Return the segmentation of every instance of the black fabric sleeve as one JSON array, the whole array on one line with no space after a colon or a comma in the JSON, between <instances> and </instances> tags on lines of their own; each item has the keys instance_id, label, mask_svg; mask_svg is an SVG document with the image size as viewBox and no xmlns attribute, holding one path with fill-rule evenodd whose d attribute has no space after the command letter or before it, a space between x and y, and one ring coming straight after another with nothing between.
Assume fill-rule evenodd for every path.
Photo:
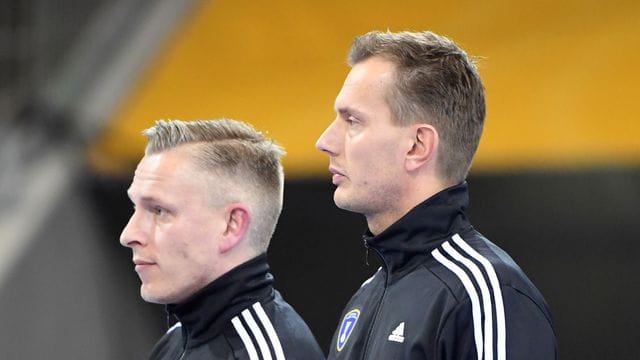
<instances>
[{"instance_id":1,"label":"black fabric sleeve","mask_svg":"<svg viewBox=\"0 0 640 360\"><path fill-rule=\"evenodd\" d=\"M544 304L540 305L535 302L529 297L516 289L508 286L503 286L503 291L506 325L506 347L507 359L538 360L550 360L557 359L557 344L549 313Z\"/></svg>"}]
</instances>

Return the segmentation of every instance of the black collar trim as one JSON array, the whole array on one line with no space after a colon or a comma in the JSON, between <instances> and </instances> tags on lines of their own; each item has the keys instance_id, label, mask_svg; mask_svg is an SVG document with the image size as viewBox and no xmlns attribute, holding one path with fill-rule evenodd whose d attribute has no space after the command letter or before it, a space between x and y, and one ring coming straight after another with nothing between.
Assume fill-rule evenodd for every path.
<instances>
[{"instance_id":1,"label":"black collar trim","mask_svg":"<svg viewBox=\"0 0 640 360\"><path fill-rule=\"evenodd\" d=\"M202 289L184 303L167 305L166 309L169 315L174 315L182 324L182 332L187 348L196 347L209 341L220 334L230 320L244 309L259 301L265 301L274 296L273 283L273 277L269 272L269 267L265 253L242 264L231 270Z\"/></svg>"},{"instance_id":2,"label":"black collar trim","mask_svg":"<svg viewBox=\"0 0 640 360\"><path fill-rule=\"evenodd\" d=\"M423 258L441 244L445 239L458 232L471 227L465 213L469 202L467 184L464 182L458 185L445 189L422 202L377 236L373 236L368 230L365 236L366 247L373 249L381 259L385 268L390 273L412 268L414 264L420 263Z\"/></svg>"}]
</instances>

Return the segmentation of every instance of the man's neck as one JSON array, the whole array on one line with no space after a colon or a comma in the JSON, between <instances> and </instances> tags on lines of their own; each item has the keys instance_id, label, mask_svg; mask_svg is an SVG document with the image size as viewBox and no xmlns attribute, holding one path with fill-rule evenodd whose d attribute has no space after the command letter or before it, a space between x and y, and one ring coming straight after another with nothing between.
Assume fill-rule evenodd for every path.
<instances>
[{"instance_id":1,"label":"man's neck","mask_svg":"<svg viewBox=\"0 0 640 360\"><path fill-rule=\"evenodd\" d=\"M387 211L374 214L365 214L369 230L374 235L378 235L400 219L419 204L448 187L453 186L435 179L431 181L417 182L410 188L406 189L404 198L399 200L393 207L389 207Z\"/></svg>"}]
</instances>

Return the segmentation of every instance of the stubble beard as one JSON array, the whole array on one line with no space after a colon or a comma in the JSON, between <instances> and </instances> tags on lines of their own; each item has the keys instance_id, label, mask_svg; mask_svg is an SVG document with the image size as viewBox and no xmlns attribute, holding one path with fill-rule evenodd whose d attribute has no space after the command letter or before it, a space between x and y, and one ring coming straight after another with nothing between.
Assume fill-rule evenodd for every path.
<instances>
[{"instance_id":1,"label":"stubble beard","mask_svg":"<svg viewBox=\"0 0 640 360\"><path fill-rule=\"evenodd\" d=\"M368 184L367 189L362 188L355 192L353 188L344 188L336 187L334 194L334 202L338 208L363 215L367 220L369 227L379 225L385 227L396 221L394 214L394 209L398 206L402 192L402 188L400 184L392 182L388 182L375 186L370 186L374 184Z\"/></svg>"}]
</instances>

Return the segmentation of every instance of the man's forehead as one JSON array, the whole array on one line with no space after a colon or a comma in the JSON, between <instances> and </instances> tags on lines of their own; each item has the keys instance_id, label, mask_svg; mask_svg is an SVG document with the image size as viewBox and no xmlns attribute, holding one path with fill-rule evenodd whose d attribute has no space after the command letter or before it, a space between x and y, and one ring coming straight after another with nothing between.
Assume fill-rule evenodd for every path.
<instances>
[{"instance_id":1,"label":"man's forehead","mask_svg":"<svg viewBox=\"0 0 640 360\"><path fill-rule=\"evenodd\" d=\"M192 162L192 156L193 144L187 144L185 145L181 145L161 151L145 154L137 166L134 175L149 173L156 173L173 172L179 169L183 170L189 166Z\"/></svg>"},{"instance_id":2,"label":"man's forehead","mask_svg":"<svg viewBox=\"0 0 640 360\"><path fill-rule=\"evenodd\" d=\"M371 66L367 63L360 63L355 65L345 80L344 84L337 96L334 103L334 109L337 113L344 114L346 113L354 115L363 114L369 102L376 98L385 98L389 84L393 81L393 70L385 66Z\"/></svg>"},{"instance_id":3,"label":"man's forehead","mask_svg":"<svg viewBox=\"0 0 640 360\"><path fill-rule=\"evenodd\" d=\"M159 153L147 154L141 159L136 168L134 173L134 177L138 176L142 176L150 172L160 170L163 166L166 167L167 160L171 160L171 158L166 156L167 155L163 152Z\"/></svg>"},{"instance_id":4,"label":"man's forehead","mask_svg":"<svg viewBox=\"0 0 640 360\"><path fill-rule=\"evenodd\" d=\"M380 57L373 57L358 63L354 64L345 81L345 86L357 82L362 82L363 80L372 84L377 84L381 82L386 83L393 79L396 69L395 63Z\"/></svg>"},{"instance_id":5,"label":"man's forehead","mask_svg":"<svg viewBox=\"0 0 640 360\"><path fill-rule=\"evenodd\" d=\"M349 91L355 88L379 88L384 87L393 81L395 72L395 65L392 63L386 60L378 58L372 58L360 63L355 64L345 79L343 86L343 90Z\"/></svg>"},{"instance_id":6,"label":"man's forehead","mask_svg":"<svg viewBox=\"0 0 640 360\"><path fill-rule=\"evenodd\" d=\"M147 188L152 185L156 185L166 183L171 183L180 181L187 174L187 159L178 152L174 152L173 150L164 151L145 155L138 164L134 173L133 179L128 191L129 193Z\"/></svg>"}]
</instances>

